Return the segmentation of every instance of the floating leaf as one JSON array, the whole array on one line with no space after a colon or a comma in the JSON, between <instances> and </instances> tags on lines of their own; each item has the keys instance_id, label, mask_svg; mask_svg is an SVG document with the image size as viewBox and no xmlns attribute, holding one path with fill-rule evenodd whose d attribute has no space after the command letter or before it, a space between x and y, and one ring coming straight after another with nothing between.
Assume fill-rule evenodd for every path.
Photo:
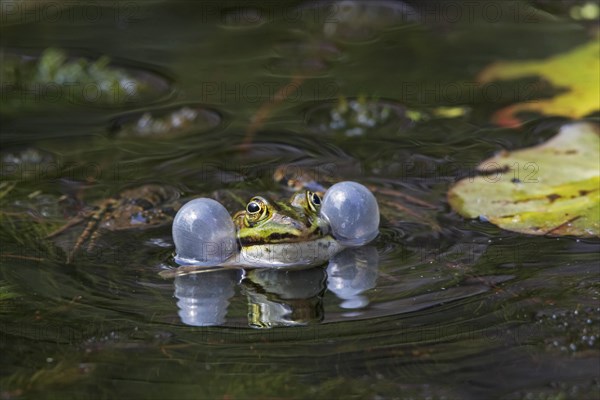
<instances>
[{"instance_id":1,"label":"floating leaf","mask_svg":"<svg viewBox=\"0 0 600 400\"><path fill-rule=\"evenodd\" d=\"M486 175L462 180L449 190L448 199L452 208L465 217L472 218L479 217L507 230L536 235L571 235L585 237L600 237L600 127L591 123L575 123L564 126L557 135L545 143L531 148L503 153L489 159L478 166L478 170Z\"/></svg>"},{"instance_id":2,"label":"floating leaf","mask_svg":"<svg viewBox=\"0 0 600 400\"><path fill-rule=\"evenodd\" d=\"M504 126L518 126L520 122L515 114L522 112L537 112L547 115L553 115L580 118L600 109L600 39L595 40L578 47L569 52L552 57L545 60L505 62L496 62L484 69L480 74L478 79L482 84L497 80L503 80L539 76L562 92L551 98L534 100L529 99L525 102L517 103L497 111L493 118L494 122Z\"/></svg>"}]
</instances>

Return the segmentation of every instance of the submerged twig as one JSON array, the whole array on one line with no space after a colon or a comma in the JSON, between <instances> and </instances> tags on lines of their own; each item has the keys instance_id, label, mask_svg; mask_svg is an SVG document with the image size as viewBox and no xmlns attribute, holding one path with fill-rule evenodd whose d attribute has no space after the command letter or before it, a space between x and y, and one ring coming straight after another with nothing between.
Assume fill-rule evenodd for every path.
<instances>
[{"instance_id":1,"label":"submerged twig","mask_svg":"<svg viewBox=\"0 0 600 400\"><path fill-rule=\"evenodd\" d=\"M242 149L246 149L250 146L257 131L263 126L265 121L269 116L274 108L296 91L297 90L289 90L290 85L296 89L302 84L306 77L298 76L294 76L289 84L282 87L276 92L272 100L270 99L262 104L252 118L252 120L246 132L246 135L242 144Z\"/></svg>"}]
</instances>

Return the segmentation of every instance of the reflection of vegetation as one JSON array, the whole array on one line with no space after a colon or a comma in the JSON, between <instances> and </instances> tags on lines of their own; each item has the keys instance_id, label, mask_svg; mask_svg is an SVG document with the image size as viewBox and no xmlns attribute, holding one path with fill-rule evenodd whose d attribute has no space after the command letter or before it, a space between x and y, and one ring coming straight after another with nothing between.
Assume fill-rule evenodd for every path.
<instances>
[{"instance_id":1,"label":"reflection of vegetation","mask_svg":"<svg viewBox=\"0 0 600 400\"><path fill-rule=\"evenodd\" d=\"M19 297L17 293L13 291L13 288L4 281L0 281L0 314L2 314L10 311L12 307L11 308L10 300Z\"/></svg>"},{"instance_id":2,"label":"reflection of vegetation","mask_svg":"<svg viewBox=\"0 0 600 400\"><path fill-rule=\"evenodd\" d=\"M0 173L2 176L10 179L27 179L39 176L40 172L46 170L46 167L55 161L52 155L48 153L39 150L34 147L27 147L23 149L10 150L2 153L0 157L3 167ZM0 197L2 197L2 190L7 181L0 183Z\"/></svg>"},{"instance_id":3,"label":"reflection of vegetation","mask_svg":"<svg viewBox=\"0 0 600 400\"><path fill-rule=\"evenodd\" d=\"M323 32L326 37L349 40L367 40L375 38L378 34L388 29L414 23L417 18L417 11L410 7L405 3L399 2L352 0L341 0L328 3L328 9L321 11L323 15L327 16L323 24Z\"/></svg>"},{"instance_id":4,"label":"reflection of vegetation","mask_svg":"<svg viewBox=\"0 0 600 400\"><path fill-rule=\"evenodd\" d=\"M369 132L381 132L387 129L395 133L402 128L408 128L419 122L427 121L436 118L455 118L462 117L469 113L470 109L465 106L438 106L426 110L410 109L403 105L373 97L362 95L355 98L351 98L341 95L335 103L327 103L317 106L310 112L307 123L314 130L327 133L336 132L349 137L362 136Z\"/></svg>"},{"instance_id":5,"label":"reflection of vegetation","mask_svg":"<svg viewBox=\"0 0 600 400\"><path fill-rule=\"evenodd\" d=\"M346 136L359 136L364 135L367 130L386 123L390 119L391 113L390 106L379 102L375 99L368 99L364 96L360 96L356 99L349 99L341 95L337 104L330 110L330 117L329 128L334 131L340 131L344 132Z\"/></svg>"},{"instance_id":6,"label":"reflection of vegetation","mask_svg":"<svg viewBox=\"0 0 600 400\"><path fill-rule=\"evenodd\" d=\"M87 377L93 369L93 365L74 362L68 362L62 361L49 368L41 368L33 372L29 369L25 370L20 370L12 375L2 380L2 388L11 388L0 393L1 398L8 398L19 397L26 394L31 394L36 391L47 390L51 387L63 386L68 385Z\"/></svg>"},{"instance_id":7,"label":"reflection of vegetation","mask_svg":"<svg viewBox=\"0 0 600 400\"><path fill-rule=\"evenodd\" d=\"M168 136L172 137L193 132L196 133L207 131L217 126L221 121L221 116L215 111L204 108L189 106L184 106L165 110L155 110L147 111L142 114L137 114L133 117L126 116L116 122L114 128L118 136L127 137L163 137Z\"/></svg>"},{"instance_id":8,"label":"reflection of vegetation","mask_svg":"<svg viewBox=\"0 0 600 400\"><path fill-rule=\"evenodd\" d=\"M2 181L4 182L0 182L0 200L4 199L7 194L11 192L14 188L16 184L15 182L7 181Z\"/></svg>"},{"instance_id":9,"label":"reflection of vegetation","mask_svg":"<svg viewBox=\"0 0 600 400\"><path fill-rule=\"evenodd\" d=\"M1 259L32 260L40 261L57 253L55 247L49 242L42 240L54 226L55 222L54 218L57 214L58 202L50 202L52 198L39 191L35 191L23 197L19 195L13 196L8 194L17 187L15 182L5 181L0 184L0 243L2 243L1 254Z\"/></svg>"},{"instance_id":10,"label":"reflection of vegetation","mask_svg":"<svg viewBox=\"0 0 600 400\"><path fill-rule=\"evenodd\" d=\"M94 62L83 58L69 58L65 51L53 48L49 48L44 51L38 59L27 61L15 57L9 58L3 63L1 72L3 82L12 86L16 90L15 97L35 92L34 99L41 99L49 101L63 101L111 104L120 104L136 98L146 89L145 84L139 81L122 69L110 66L110 59L104 55Z\"/></svg>"},{"instance_id":11,"label":"reflection of vegetation","mask_svg":"<svg viewBox=\"0 0 600 400\"><path fill-rule=\"evenodd\" d=\"M136 136L150 136L167 134L172 131L179 131L187 129L192 126L198 115L196 111L188 107L184 107L162 117L158 116L154 116L149 112L144 113L133 126L128 127L127 131Z\"/></svg>"},{"instance_id":12,"label":"reflection of vegetation","mask_svg":"<svg viewBox=\"0 0 600 400\"><path fill-rule=\"evenodd\" d=\"M348 98L341 95L334 106L328 109L328 115L314 115L320 122L319 129L330 132L339 132L349 137L365 135L369 131L388 126L396 126L399 122L401 126L408 127L415 123L430 120L434 118L456 118L465 116L469 111L468 107L462 106L452 106L448 107L442 106L432 108L427 110L409 109L389 101L383 101L375 97L369 97L362 95L356 98Z\"/></svg>"}]
</instances>

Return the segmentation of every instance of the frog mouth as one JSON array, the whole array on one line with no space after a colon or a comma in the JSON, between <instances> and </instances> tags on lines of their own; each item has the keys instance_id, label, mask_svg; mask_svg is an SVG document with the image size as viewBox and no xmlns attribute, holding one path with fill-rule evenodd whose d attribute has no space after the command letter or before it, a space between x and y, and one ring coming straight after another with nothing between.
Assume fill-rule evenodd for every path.
<instances>
[{"instance_id":1,"label":"frog mouth","mask_svg":"<svg viewBox=\"0 0 600 400\"><path fill-rule=\"evenodd\" d=\"M254 237L245 237L239 238L239 241L242 247L243 247L267 244L275 244L296 243L308 242L320 239L323 235L322 229L318 227L310 234L315 236L313 239L307 238L291 232L276 232L270 233L266 238Z\"/></svg>"}]
</instances>

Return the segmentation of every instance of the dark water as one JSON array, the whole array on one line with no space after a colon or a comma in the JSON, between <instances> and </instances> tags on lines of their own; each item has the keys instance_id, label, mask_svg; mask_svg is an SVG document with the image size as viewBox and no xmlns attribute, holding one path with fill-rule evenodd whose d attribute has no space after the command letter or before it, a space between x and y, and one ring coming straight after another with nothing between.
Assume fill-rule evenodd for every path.
<instances>
[{"instance_id":1,"label":"dark water","mask_svg":"<svg viewBox=\"0 0 600 400\"><path fill-rule=\"evenodd\" d=\"M475 84L476 73L493 60L544 57L564 51L588 40L587 26L568 20L568 2L539 2L537 11L524 2L415 2L410 9L398 2L373 1L351 24L338 23L322 2L208 2L174 1L58 3L40 2L2 2L2 53L34 55L53 45L92 59L107 53L115 64L140 71L158 88L152 97L115 106L93 101L72 103L43 93L23 97L20 103L2 102L2 180L1 337L0 398L211 398L528 399L599 398L600 295L598 241L569 238L530 237L503 231L481 221L465 221L450 211L444 193L459 177L468 177L477 163L497 151L536 144L555 134L564 119L533 117L517 130L503 129L489 123L491 111L529 95L520 81L484 88ZM172 264L173 249L169 225L152 229L103 232L94 248L78 251L71 265L64 262L83 227L71 229L55 241L44 236L94 202L117 195L122 189L151 183L172 187L185 199L229 189L253 193L281 190L270 177L283 162L337 173L339 179L356 180L383 190L378 196L382 210L381 234L370 246L338 256L327 266L301 271L240 272L228 270L164 280L157 274ZM355 136L323 129L322 110L341 96L386 99L400 115ZM181 134L139 138L123 129L149 109L158 115L186 106L202 110L196 126ZM408 214L393 206L407 201L384 191L398 191L430 203L430 207L412 204ZM469 112L455 118L435 117L436 108L461 106ZM405 118L405 108L430 116L416 123Z\"/></svg>"}]
</instances>

